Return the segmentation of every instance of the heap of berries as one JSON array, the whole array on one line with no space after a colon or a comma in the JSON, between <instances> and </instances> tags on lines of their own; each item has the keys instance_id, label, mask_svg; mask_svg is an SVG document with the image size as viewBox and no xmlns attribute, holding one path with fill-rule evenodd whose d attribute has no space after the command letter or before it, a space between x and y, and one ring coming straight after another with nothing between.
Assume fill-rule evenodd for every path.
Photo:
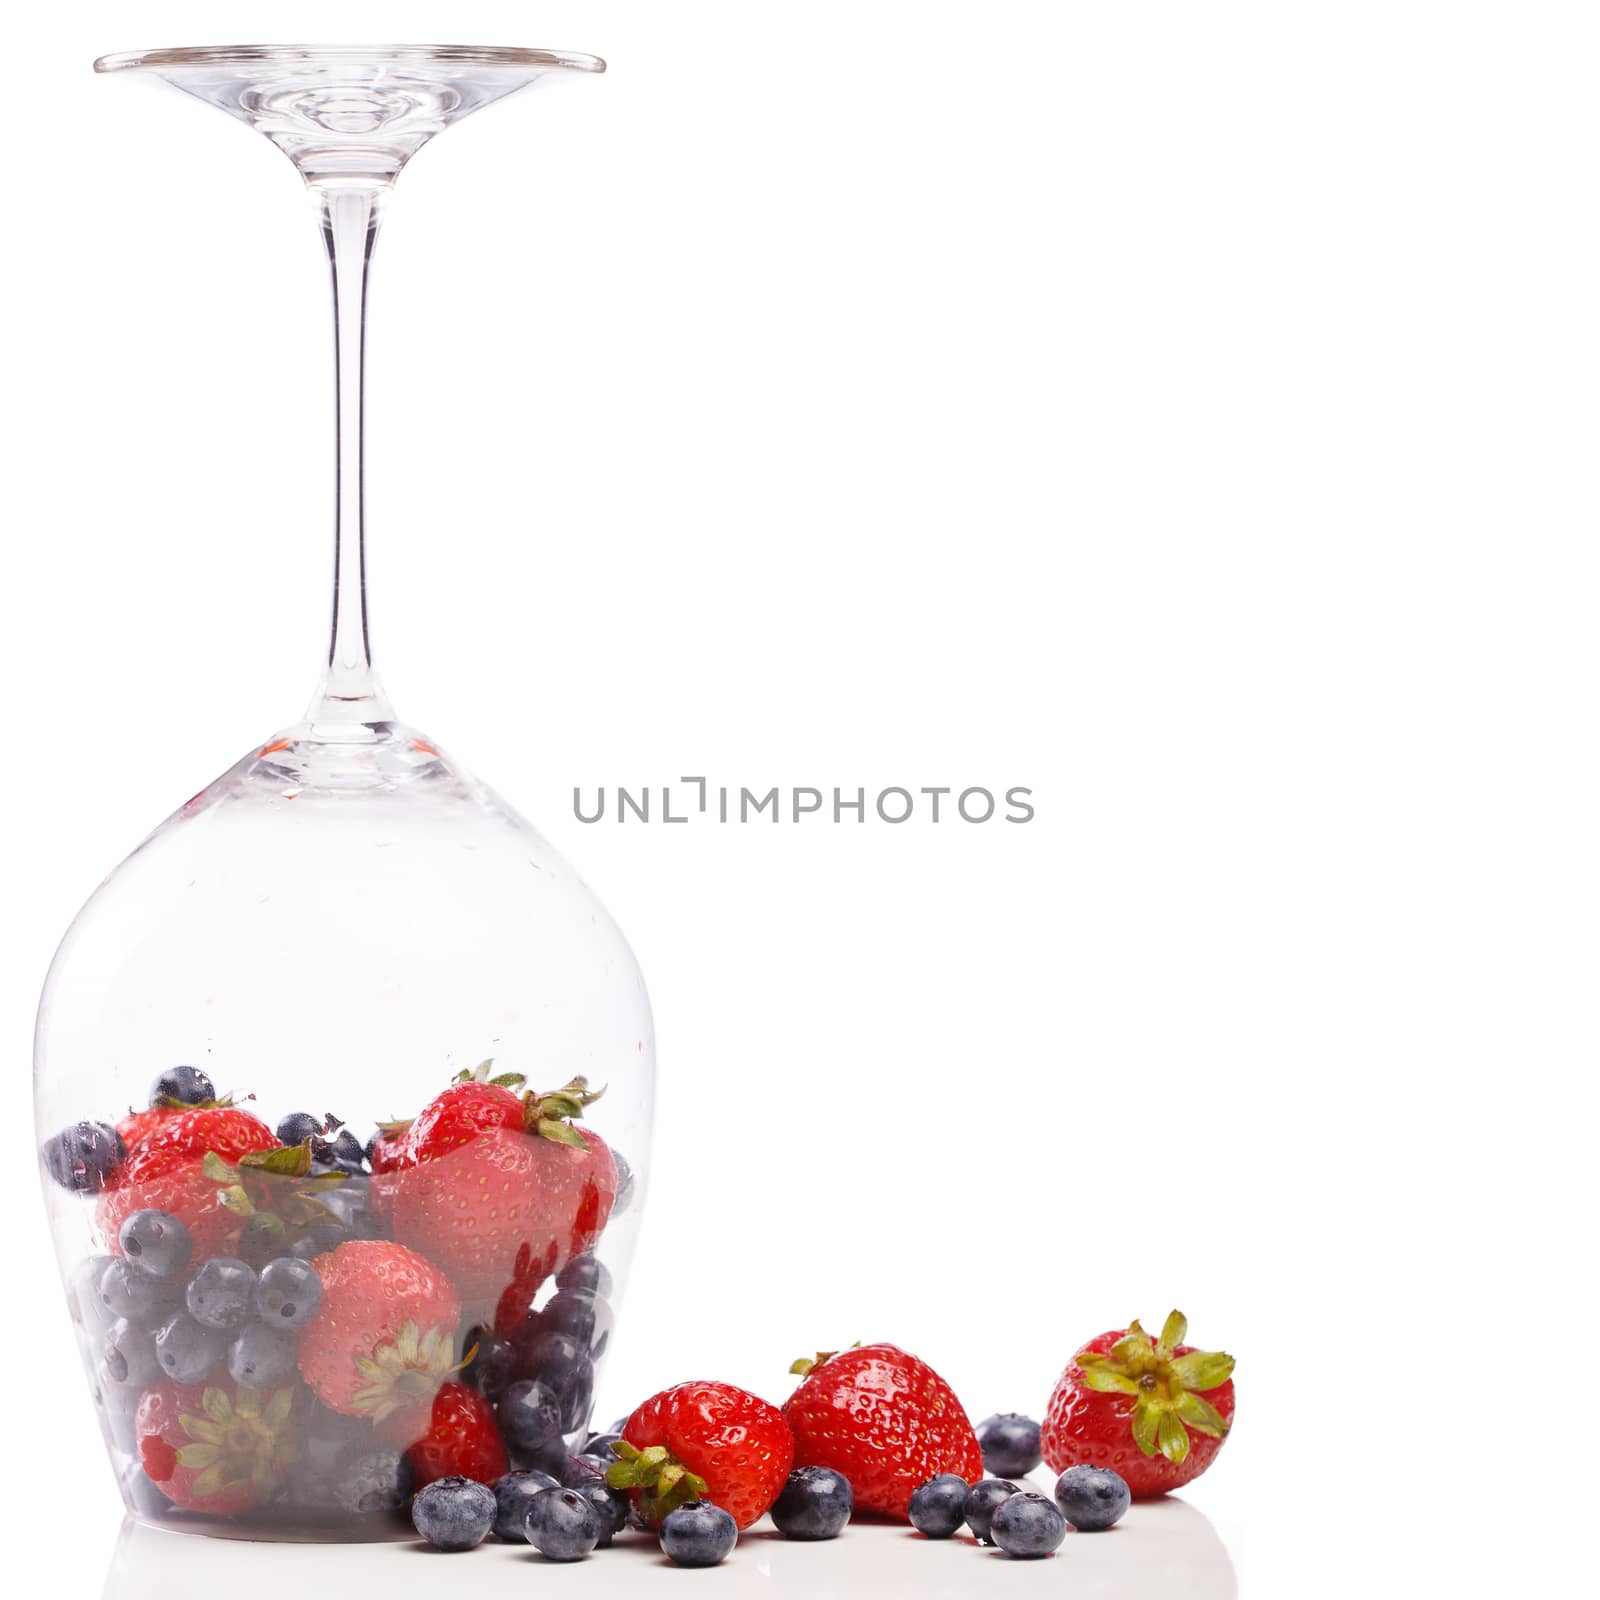
<instances>
[{"instance_id":1,"label":"heap of berries","mask_svg":"<svg viewBox=\"0 0 1600 1600\"><path fill-rule=\"evenodd\" d=\"M272 1129L190 1066L161 1074L146 1106L116 1124L76 1123L45 1143L42 1164L60 1187L92 1198L99 1251L75 1268L68 1298L97 1359L97 1396L111 1444L128 1461L123 1490L140 1514L198 1516L343 1532L404 1517L438 1550L467 1551L489 1538L531 1546L552 1563L578 1561L634 1529L681 1567L716 1566L763 1515L794 1542L834 1539L857 1511L908 1522L929 1539L971 1538L1021 1560L1052 1555L1068 1533L1109 1530L1131 1504L1184 1485L1208 1467L1229 1432L1234 1409L1231 1356L1192 1349L1176 1311L1153 1340L1137 1322L1087 1341L1063 1372L1040 1423L1010 1412L972 1426L957 1396L930 1366L890 1343L859 1346L794 1363L800 1381L781 1408L725 1382L692 1381L660 1391L605 1431L588 1434L597 1362L611 1337L611 1277L594 1248L631 1195L628 1165L581 1119L598 1095L580 1078L546 1094L485 1065L450 1084L410 1122L382 1124L364 1144L336 1119L291 1112ZM1043 1463L1058 1475L1052 1497L1026 1483Z\"/></svg>"},{"instance_id":2,"label":"heap of berries","mask_svg":"<svg viewBox=\"0 0 1600 1600\"><path fill-rule=\"evenodd\" d=\"M610 1275L592 1251L631 1193L629 1168L581 1118L598 1096L581 1077L550 1093L529 1093L518 1075L492 1076L489 1063L451 1083L409 1123L383 1123L365 1144L337 1119L293 1111L273 1127L223 1095L201 1069L181 1065L158 1077L146 1107L112 1123L75 1123L45 1142L41 1162L57 1185L91 1200L97 1251L73 1269L68 1298L95 1365L97 1399L110 1444L129 1461L123 1490L144 1515L193 1515L308 1527L403 1515L419 1490L458 1478L489 1486L516 1467L565 1476L568 1439L581 1435L590 1415L596 1362L611 1334Z\"/></svg>"}]
</instances>

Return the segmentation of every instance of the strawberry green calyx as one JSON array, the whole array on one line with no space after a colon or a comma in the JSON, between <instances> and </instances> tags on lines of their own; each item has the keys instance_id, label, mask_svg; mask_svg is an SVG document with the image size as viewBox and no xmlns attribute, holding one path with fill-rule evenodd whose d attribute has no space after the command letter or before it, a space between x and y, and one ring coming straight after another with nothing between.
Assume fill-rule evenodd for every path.
<instances>
[{"instance_id":1,"label":"strawberry green calyx","mask_svg":"<svg viewBox=\"0 0 1600 1600\"><path fill-rule=\"evenodd\" d=\"M527 1081L524 1075L517 1073L492 1074L493 1060L489 1057L472 1069L463 1069L452 1078L452 1084L462 1084L471 1082L486 1083L516 1091L524 1089Z\"/></svg>"},{"instance_id":2,"label":"strawberry green calyx","mask_svg":"<svg viewBox=\"0 0 1600 1600\"><path fill-rule=\"evenodd\" d=\"M704 1497L709 1490L706 1481L672 1456L665 1446L654 1446L642 1451L625 1439L612 1441L610 1448L619 1459L608 1468L605 1479L609 1486L621 1490L640 1489L637 1509L647 1525L654 1526L678 1506Z\"/></svg>"},{"instance_id":3,"label":"strawberry green calyx","mask_svg":"<svg viewBox=\"0 0 1600 1600\"><path fill-rule=\"evenodd\" d=\"M1114 1393L1132 1396L1131 1424L1134 1441L1147 1458L1159 1452L1175 1465L1184 1461L1190 1450L1189 1429L1219 1440L1228 1433L1228 1424L1202 1393L1225 1384L1234 1370L1234 1358L1226 1353L1197 1351L1177 1354L1187 1331L1187 1321L1175 1310L1168 1317L1155 1343L1135 1320L1108 1353L1080 1355L1077 1360L1084 1387L1099 1393Z\"/></svg>"},{"instance_id":4,"label":"strawberry green calyx","mask_svg":"<svg viewBox=\"0 0 1600 1600\"><path fill-rule=\"evenodd\" d=\"M201 1398L202 1416L180 1414L180 1426L191 1441L176 1451L179 1465L199 1472L191 1490L196 1497L206 1498L251 1482L262 1499L272 1492L298 1453L291 1418L295 1394L291 1387L268 1393L242 1387L232 1399L221 1388L205 1388Z\"/></svg>"},{"instance_id":5,"label":"strawberry green calyx","mask_svg":"<svg viewBox=\"0 0 1600 1600\"><path fill-rule=\"evenodd\" d=\"M286 1245L312 1227L338 1223L340 1219L315 1196L347 1181L343 1172L311 1174L313 1140L309 1137L301 1144L248 1153L232 1166L213 1150L203 1156L200 1171L219 1186L218 1204L245 1220L245 1235Z\"/></svg>"},{"instance_id":6,"label":"strawberry green calyx","mask_svg":"<svg viewBox=\"0 0 1600 1600\"><path fill-rule=\"evenodd\" d=\"M544 1094L529 1092L524 1099L524 1124L525 1132L582 1150L588 1150L587 1140L570 1123L581 1116L585 1108L602 1097L606 1089L591 1090L586 1077L578 1075L559 1090Z\"/></svg>"},{"instance_id":7,"label":"strawberry green calyx","mask_svg":"<svg viewBox=\"0 0 1600 1600\"><path fill-rule=\"evenodd\" d=\"M813 1358L802 1358L793 1362L788 1370L791 1375L807 1376L813 1371L840 1353L838 1350L817 1352ZM855 1349L861 1348L861 1341L857 1340L848 1348Z\"/></svg>"},{"instance_id":8,"label":"strawberry green calyx","mask_svg":"<svg viewBox=\"0 0 1600 1600\"><path fill-rule=\"evenodd\" d=\"M470 1363L477 1345L461 1360L455 1362L452 1331L436 1326L422 1332L413 1320L406 1320L393 1340L379 1344L370 1357L356 1357L355 1366L367 1383L352 1396L359 1413L379 1424L396 1412L428 1405L449 1375Z\"/></svg>"}]
</instances>

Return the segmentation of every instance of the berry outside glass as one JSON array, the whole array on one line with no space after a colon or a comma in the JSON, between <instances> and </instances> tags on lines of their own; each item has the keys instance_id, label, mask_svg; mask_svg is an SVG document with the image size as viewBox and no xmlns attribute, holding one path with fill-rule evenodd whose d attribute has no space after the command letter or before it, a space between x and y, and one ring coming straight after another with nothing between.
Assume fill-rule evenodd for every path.
<instances>
[{"instance_id":1,"label":"berry outside glass","mask_svg":"<svg viewBox=\"0 0 1600 1600\"><path fill-rule=\"evenodd\" d=\"M598 58L536 50L446 46L243 46L106 56L96 70L150 74L248 123L287 154L309 189L332 267L336 331L335 564L331 640L320 682L302 721L267 737L164 822L96 891L66 934L46 981L35 1040L36 1119L47 1210L78 1341L109 1453L130 1514L145 1523L236 1538L345 1540L410 1537L409 1497L425 1483L460 1476L491 1484L512 1468L560 1471L589 1429L596 1376L613 1334L647 1180L655 1048L647 993L627 943L591 893L534 829L428 736L398 719L372 665L365 586L362 478L363 366L368 265L382 212L400 169L432 136L474 110L534 84L602 72Z\"/></svg>"}]
</instances>

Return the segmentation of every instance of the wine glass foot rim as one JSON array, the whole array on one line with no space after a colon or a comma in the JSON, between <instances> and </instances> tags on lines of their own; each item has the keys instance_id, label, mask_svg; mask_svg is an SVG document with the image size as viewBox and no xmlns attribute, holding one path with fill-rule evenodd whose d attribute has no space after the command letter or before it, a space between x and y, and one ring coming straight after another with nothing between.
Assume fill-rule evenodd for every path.
<instances>
[{"instance_id":1,"label":"wine glass foot rim","mask_svg":"<svg viewBox=\"0 0 1600 1600\"><path fill-rule=\"evenodd\" d=\"M556 69L603 73L606 63L600 58L589 54L520 47L423 44L262 44L164 48L108 54L94 61L94 71L102 73L142 69L253 67L261 64L335 66L405 64L415 66L465 67L522 71Z\"/></svg>"}]
</instances>

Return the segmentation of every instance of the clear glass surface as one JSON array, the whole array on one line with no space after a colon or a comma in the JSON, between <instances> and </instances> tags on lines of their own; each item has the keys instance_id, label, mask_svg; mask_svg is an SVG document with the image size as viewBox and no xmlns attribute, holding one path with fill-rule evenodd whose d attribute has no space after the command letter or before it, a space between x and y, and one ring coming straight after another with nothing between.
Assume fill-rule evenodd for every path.
<instances>
[{"instance_id":1,"label":"clear glass surface","mask_svg":"<svg viewBox=\"0 0 1600 1600\"><path fill-rule=\"evenodd\" d=\"M100 886L68 931L46 980L36 1035L34 1100L47 1207L72 1315L114 1469L131 1515L154 1524L236 1537L355 1540L403 1535L405 1492L448 1469L483 1477L510 1464L562 1472L590 1429L594 1382L613 1333L648 1175L655 1049L647 994L626 941L589 890L531 826L427 736L397 719L372 665L364 576L362 508L362 371L367 271L384 201L403 164L433 134L471 111L549 76L603 71L596 58L530 50L452 46L244 46L104 57L98 71L147 71L257 127L293 160L312 194L330 261L335 300L337 493L332 630L323 676L302 721L265 739L172 815Z\"/></svg>"}]
</instances>

